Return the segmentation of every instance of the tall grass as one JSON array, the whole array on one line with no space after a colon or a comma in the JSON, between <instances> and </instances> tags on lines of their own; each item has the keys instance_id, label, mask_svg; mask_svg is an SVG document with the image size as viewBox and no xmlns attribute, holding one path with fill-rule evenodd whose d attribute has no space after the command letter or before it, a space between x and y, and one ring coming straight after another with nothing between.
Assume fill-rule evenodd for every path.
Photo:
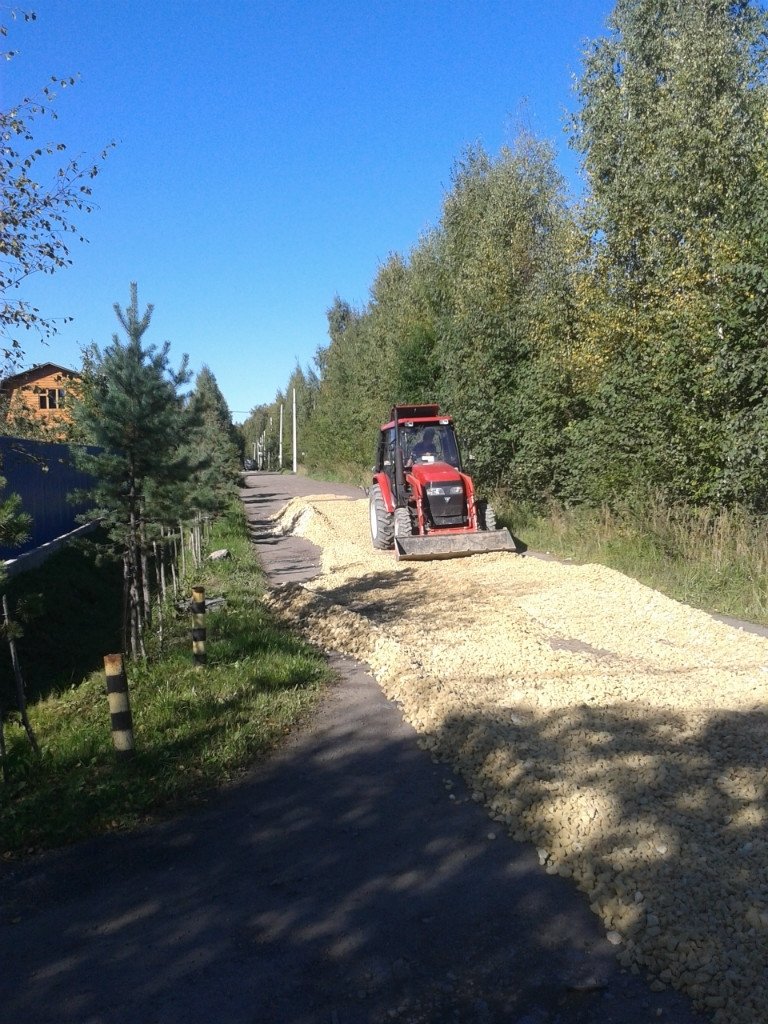
<instances>
[{"instance_id":1,"label":"tall grass","mask_svg":"<svg viewBox=\"0 0 768 1024\"><path fill-rule=\"evenodd\" d=\"M710 612L724 614L760 624L768 624L768 530L765 520L738 508L717 510L670 504L659 493L640 497L631 495L617 506L593 509L552 504L541 514L500 498L496 500L501 517L531 549L580 562L594 561L613 567L681 601Z\"/></svg>"},{"instance_id":2,"label":"tall grass","mask_svg":"<svg viewBox=\"0 0 768 1024\"><path fill-rule=\"evenodd\" d=\"M10 784L0 784L0 853L7 856L66 843L102 831L128 828L148 818L196 802L223 784L240 776L254 761L268 753L314 705L329 674L323 659L273 620L260 601L264 583L247 536L240 504L213 529L210 546L228 548L232 557L220 562L209 562L186 583L204 584L208 596L224 596L226 604L207 615L207 667L203 670L193 667L189 615L169 603L165 609L163 636L153 635L148 662L127 664L137 754L132 762L120 763L113 752L103 673L99 670L30 706L30 716L42 749L41 758L34 757L21 729L6 723Z\"/></svg>"},{"instance_id":3,"label":"tall grass","mask_svg":"<svg viewBox=\"0 0 768 1024\"><path fill-rule=\"evenodd\" d=\"M366 468L351 462L336 463L333 468L321 467L299 467L299 475L310 475L312 479L355 486L362 488L370 486L372 476L370 467Z\"/></svg>"}]
</instances>

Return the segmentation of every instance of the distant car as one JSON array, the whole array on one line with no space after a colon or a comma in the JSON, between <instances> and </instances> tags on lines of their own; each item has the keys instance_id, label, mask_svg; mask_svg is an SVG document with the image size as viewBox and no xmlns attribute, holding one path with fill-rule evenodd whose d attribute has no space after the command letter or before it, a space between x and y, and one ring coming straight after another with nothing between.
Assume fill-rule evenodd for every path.
<instances>
[{"instance_id":1,"label":"distant car","mask_svg":"<svg viewBox=\"0 0 768 1024\"><path fill-rule=\"evenodd\" d=\"M245 471L252 471L256 470L256 463L253 459L245 458L243 463Z\"/></svg>"}]
</instances>

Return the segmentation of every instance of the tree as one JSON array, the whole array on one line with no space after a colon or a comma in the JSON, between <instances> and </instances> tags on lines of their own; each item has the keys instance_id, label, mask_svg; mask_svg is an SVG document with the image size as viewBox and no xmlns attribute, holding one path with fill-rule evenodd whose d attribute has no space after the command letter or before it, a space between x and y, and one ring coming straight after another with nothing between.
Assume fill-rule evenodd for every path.
<instances>
[{"instance_id":1,"label":"tree","mask_svg":"<svg viewBox=\"0 0 768 1024\"><path fill-rule=\"evenodd\" d=\"M2 498L6 485L6 480L0 476L0 544L9 547L17 547L24 543L28 536L31 519L28 513L24 512L19 495L12 494ZM4 577L0 568L0 583Z\"/></svg>"},{"instance_id":2,"label":"tree","mask_svg":"<svg viewBox=\"0 0 768 1024\"><path fill-rule=\"evenodd\" d=\"M406 259L395 253L379 268L371 289L371 301L368 308L370 343L378 355L378 377L370 381L372 393L378 396L378 409L375 419L380 421L391 405L399 403L422 403L435 401L438 391L439 366L436 357L435 314L429 300L429 289L432 282L431 275L435 268L434 251L428 234Z\"/></svg>"},{"instance_id":3,"label":"tree","mask_svg":"<svg viewBox=\"0 0 768 1024\"><path fill-rule=\"evenodd\" d=\"M598 498L633 484L663 486L672 496L700 502L721 500L733 487L724 483L733 438L726 422L733 417L733 382L727 364L739 377L755 355L745 332L733 333L733 305L748 305L747 275L734 271L756 213L766 209L765 82L766 12L755 1L619 0L609 22L610 34L590 46L579 85L581 108L573 121L573 143L582 154L591 191L587 221L594 240L593 263L599 312L593 319L603 371L584 436L593 466L603 466L604 490L596 477L588 489Z\"/></svg>"},{"instance_id":4,"label":"tree","mask_svg":"<svg viewBox=\"0 0 768 1024\"><path fill-rule=\"evenodd\" d=\"M77 79L52 77L38 98L26 97L14 106L0 112L0 137L2 141L0 164L0 346L6 374L23 356L22 332L36 331L46 340L57 332L57 321L46 316L17 294L23 282L35 273L51 274L71 264L71 243L73 239L84 240L73 221L74 215L92 212L92 182L99 172L99 161L83 166L73 158L55 166L67 149L65 143L41 143L36 140L37 122L44 119L55 120L57 115L52 105L58 91L75 86ZM28 22L36 19L34 14L26 13L22 17ZM3 56L12 60L17 54L9 50ZM106 156L111 144L99 155L102 161ZM7 36L7 28L0 25L0 35Z\"/></svg>"},{"instance_id":5,"label":"tree","mask_svg":"<svg viewBox=\"0 0 768 1024\"><path fill-rule=\"evenodd\" d=\"M436 352L440 367L440 400L455 416L462 432L467 434L475 459L474 473L482 484L512 487L517 497L529 497L558 490L557 471L562 464L563 431L571 414L568 399L568 358L572 342L569 318L569 268L573 226L565 204L562 180L555 170L551 147L524 134L495 160L480 148L469 150L455 168L452 188L445 198L441 223L442 298L436 325Z\"/></svg>"},{"instance_id":6,"label":"tree","mask_svg":"<svg viewBox=\"0 0 768 1024\"><path fill-rule=\"evenodd\" d=\"M188 495L187 506L194 511L218 512L227 507L235 493L235 484L238 478L239 454L229 408L212 372L204 365L196 378L194 388L186 407L183 451L193 471L186 488Z\"/></svg>"},{"instance_id":7,"label":"tree","mask_svg":"<svg viewBox=\"0 0 768 1024\"><path fill-rule=\"evenodd\" d=\"M369 459L372 442L371 426L380 411L381 394L375 382L380 379L383 354L371 346L366 312L353 309L348 303L336 296L333 304L327 312L330 342L316 357L321 383L309 430L304 435L303 447L307 454L309 465L315 467L342 467L352 468L363 465Z\"/></svg>"},{"instance_id":8,"label":"tree","mask_svg":"<svg viewBox=\"0 0 768 1024\"><path fill-rule=\"evenodd\" d=\"M132 656L145 656L144 629L150 617L147 559L152 523L178 520L179 486L190 477L193 467L183 450L185 419L179 388L189 380L186 355L177 371L172 371L168 359L170 344L166 341L160 349L142 344L154 307L150 306L140 316L136 283L130 288L131 303L124 311L115 303L115 314L128 339L123 343L115 333L112 342L102 353L95 345L87 352L86 369L87 388L74 411L78 427L103 450L97 453L81 450L76 453L76 463L96 479L92 494L95 506L86 518L100 520L114 549L122 557L127 598L127 628Z\"/></svg>"}]
</instances>

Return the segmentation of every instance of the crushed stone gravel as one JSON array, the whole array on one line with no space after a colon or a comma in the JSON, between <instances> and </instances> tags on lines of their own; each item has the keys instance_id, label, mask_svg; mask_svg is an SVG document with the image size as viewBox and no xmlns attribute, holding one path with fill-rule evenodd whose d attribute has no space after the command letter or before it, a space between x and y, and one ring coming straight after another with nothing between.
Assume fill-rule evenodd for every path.
<instances>
[{"instance_id":1,"label":"crushed stone gravel","mask_svg":"<svg viewBox=\"0 0 768 1024\"><path fill-rule=\"evenodd\" d=\"M732 628L603 566L563 564L503 553L424 563L400 562L370 546L367 502L324 496L293 500L275 520L275 531L300 533L322 549L322 573L307 585L289 584L269 592L267 603L319 646L348 654L368 664L387 696L396 701L434 758L452 763L495 820L517 839L535 842L543 869L572 879L585 892L625 967L651 975L655 991L671 986L683 991L718 1024L750 1024L768 1019L768 833L766 829L768 639Z\"/></svg>"}]
</instances>

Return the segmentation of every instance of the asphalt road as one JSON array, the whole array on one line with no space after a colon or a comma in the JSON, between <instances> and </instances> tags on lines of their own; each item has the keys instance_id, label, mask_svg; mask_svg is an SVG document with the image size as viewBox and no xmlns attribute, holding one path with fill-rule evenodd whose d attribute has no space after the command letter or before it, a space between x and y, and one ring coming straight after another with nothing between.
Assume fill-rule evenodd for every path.
<instances>
[{"instance_id":1,"label":"asphalt road","mask_svg":"<svg viewBox=\"0 0 768 1024\"><path fill-rule=\"evenodd\" d=\"M534 849L511 841L485 814L446 766L435 764L416 744L414 733L360 665L332 657L341 677L312 721L270 760L202 809L128 835L111 835L0 869L0 1021L36 1024L383 1024L391 1020L416 1024L640 1024L660 1020L686 1024L701 1020L675 992L652 993L645 979L621 971L599 924L570 882L543 873ZM243 495L261 559L275 584L315 573L318 553L304 540L266 535L269 514L295 494L325 492L361 496L359 491L288 476L252 474Z\"/></svg>"}]
</instances>

